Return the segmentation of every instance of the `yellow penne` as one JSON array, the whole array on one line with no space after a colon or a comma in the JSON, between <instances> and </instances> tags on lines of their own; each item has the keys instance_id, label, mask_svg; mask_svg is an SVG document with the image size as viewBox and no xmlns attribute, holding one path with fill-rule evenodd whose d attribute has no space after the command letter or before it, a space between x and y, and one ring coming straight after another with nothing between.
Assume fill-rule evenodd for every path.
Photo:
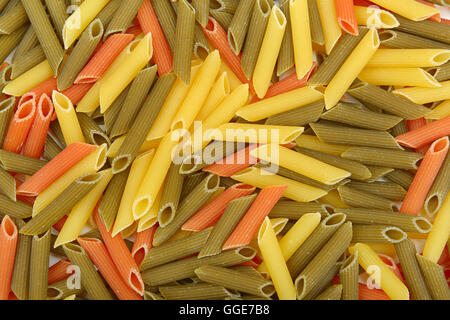
<instances>
[{"instance_id":1,"label":"yellow penne","mask_svg":"<svg viewBox=\"0 0 450 320\"><path fill-rule=\"evenodd\" d=\"M400 15L411 20L415 21L419 21L427 19L432 16L440 13L439 9L432 6L429 6L414 0L394 0L396 1L388 0L373 0L372 2L384 8Z\"/></svg>"},{"instance_id":2,"label":"yellow penne","mask_svg":"<svg viewBox=\"0 0 450 320\"><path fill-rule=\"evenodd\" d=\"M87 223L96 205L113 176L112 169L105 169L101 179L95 187L72 209L57 238L54 245L55 248L59 246L73 241L77 239L86 223Z\"/></svg>"},{"instance_id":3,"label":"yellow penne","mask_svg":"<svg viewBox=\"0 0 450 320\"><path fill-rule=\"evenodd\" d=\"M153 55L153 50L151 33L148 33L116 69L102 83L100 90L100 101L101 113L103 113L107 110L120 94L133 80L139 72L141 70L148 64Z\"/></svg>"},{"instance_id":4,"label":"yellow penne","mask_svg":"<svg viewBox=\"0 0 450 320\"><path fill-rule=\"evenodd\" d=\"M321 141L315 136L308 135L304 135L300 135L295 141L297 144L297 146L318 151L336 156L340 156L344 152L352 146L347 145L343 145L329 144Z\"/></svg>"},{"instance_id":5,"label":"yellow penne","mask_svg":"<svg viewBox=\"0 0 450 320\"><path fill-rule=\"evenodd\" d=\"M431 231L428 235L424 248L423 252L423 256L427 258L435 263L437 263L442 254L443 250L444 250L450 235L450 192L446 198L437 215L433 223L433 227Z\"/></svg>"},{"instance_id":6,"label":"yellow penne","mask_svg":"<svg viewBox=\"0 0 450 320\"><path fill-rule=\"evenodd\" d=\"M154 149L139 155L134 161L131 167L123 194L121 200L117 216L113 228L112 235L113 237L133 224L135 220L137 220L141 217L134 217L133 214L132 208L134 197L138 190L142 181L142 179L150 164L154 156Z\"/></svg>"},{"instance_id":7,"label":"yellow penne","mask_svg":"<svg viewBox=\"0 0 450 320\"><path fill-rule=\"evenodd\" d=\"M318 202L331 205L332 206L335 208L349 208L342 200L337 190L330 190L327 195L318 199Z\"/></svg>"},{"instance_id":8,"label":"yellow penne","mask_svg":"<svg viewBox=\"0 0 450 320\"><path fill-rule=\"evenodd\" d=\"M329 109L336 105L366 65L378 48L380 43L378 34L375 28L371 28L368 32L356 47L327 86L325 90L325 100L326 108Z\"/></svg>"},{"instance_id":9,"label":"yellow penne","mask_svg":"<svg viewBox=\"0 0 450 320\"><path fill-rule=\"evenodd\" d=\"M290 0L289 5L292 29L292 33L296 71L298 79L301 79L310 71L313 64L313 52L310 27L310 23L308 9L308 0Z\"/></svg>"},{"instance_id":10,"label":"yellow penne","mask_svg":"<svg viewBox=\"0 0 450 320\"><path fill-rule=\"evenodd\" d=\"M253 76L253 85L256 93L259 98L263 98L265 96L270 85L273 73L277 60L287 23L287 20L280 8L277 6L273 6L269 18L263 41L261 45Z\"/></svg>"},{"instance_id":11,"label":"yellow penne","mask_svg":"<svg viewBox=\"0 0 450 320\"><path fill-rule=\"evenodd\" d=\"M208 132L209 129L214 129L218 127L223 124L227 123L232 120L238 109L239 109L248 101L249 95L249 88L248 84L242 84L232 91L234 92L229 95L217 106L215 111L210 114L203 122L202 129L204 132L203 138L197 139L194 138L193 145L193 152L199 151L207 145L212 139L209 137ZM195 131L194 134L195 137Z\"/></svg>"},{"instance_id":12,"label":"yellow penne","mask_svg":"<svg viewBox=\"0 0 450 320\"><path fill-rule=\"evenodd\" d=\"M172 121L179 108L186 96L186 95L191 87L193 82L190 83L190 85L186 85L181 79L177 78L174 85L164 103L150 131L147 136L146 140L149 141L159 139L163 137L169 132ZM196 76L201 66L201 62L199 60L195 60L191 68L191 77L193 80Z\"/></svg>"},{"instance_id":13,"label":"yellow penne","mask_svg":"<svg viewBox=\"0 0 450 320\"><path fill-rule=\"evenodd\" d=\"M57 91L53 91L52 99L55 110L61 129L66 145L69 145L76 142L86 142L82 132L77 116L72 103L66 96L61 93Z\"/></svg>"},{"instance_id":14,"label":"yellow penne","mask_svg":"<svg viewBox=\"0 0 450 320\"><path fill-rule=\"evenodd\" d=\"M152 206L148 212L141 218L140 219L138 225L138 232L141 232L152 227L153 226L158 222L158 215L160 208L160 202L162 197L163 189L162 187L161 189L158 193Z\"/></svg>"},{"instance_id":15,"label":"yellow penne","mask_svg":"<svg viewBox=\"0 0 450 320\"><path fill-rule=\"evenodd\" d=\"M102 78L97 81L80 101L77 106L77 112L90 113L95 111L100 105L100 93L103 82L107 80L124 61L127 60L133 49L139 42L137 39L128 45L119 55L109 67L102 77Z\"/></svg>"},{"instance_id":16,"label":"yellow penne","mask_svg":"<svg viewBox=\"0 0 450 320\"><path fill-rule=\"evenodd\" d=\"M21 96L28 92L35 87L49 78L53 77L53 72L47 60L44 61L8 83L3 89L3 93L8 95L15 96Z\"/></svg>"},{"instance_id":17,"label":"yellow penne","mask_svg":"<svg viewBox=\"0 0 450 320\"><path fill-rule=\"evenodd\" d=\"M351 173L300 153L289 149L285 147L273 144L268 144L259 147L251 151L250 154L254 157L280 166L303 175L320 182L329 185L335 184L351 175Z\"/></svg>"},{"instance_id":18,"label":"yellow penne","mask_svg":"<svg viewBox=\"0 0 450 320\"><path fill-rule=\"evenodd\" d=\"M329 55L331 51L334 47L337 42L340 39L342 32L337 19L336 13L335 2L328 0L316 0L322 26L324 37L326 54Z\"/></svg>"},{"instance_id":19,"label":"yellow penne","mask_svg":"<svg viewBox=\"0 0 450 320\"><path fill-rule=\"evenodd\" d=\"M289 220L288 218L273 218L275 219L270 219L275 235L278 236L283 230Z\"/></svg>"},{"instance_id":20,"label":"yellow penne","mask_svg":"<svg viewBox=\"0 0 450 320\"><path fill-rule=\"evenodd\" d=\"M404 67L432 67L441 65L449 61L450 57L450 50L442 49L378 49L365 67L393 67L397 68Z\"/></svg>"},{"instance_id":21,"label":"yellow penne","mask_svg":"<svg viewBox=\"0 0 450 320\"><path fill-rule=\"evenodd\" d=\"M373 67L365 67L359 75L358 78L363 81L374 85L387 86L405 86L436 87L440 87L441 85L431 74L420 68Z\"/></svg>"},{"instance_id":22,"label":"yellow penne","mask_svg":"<svg viewBox=\"0 0 450 320\"><path fill-rule=\"evenodd\" d=\"M224 71L219 77L210 92L205 102L197 116L196 120L202 121L206 119L215 108L217 106L225 99L225 97L229 95L231 91L230 87L229 78L228 74Z\"/></svg>"},{"instance_id":23,"label":"yellow penne","mask_svg":"<svg viewBox=\"0 0 450 320\"><path fill-rule=\"evenodd\" d=\"M274 174L259 168L252 167L239 172L231 177L232 179L260 188L264 188L276 185L284 185L289 186L283 196L299 202L310 202L322 197L328 193L321 189L317 188Z\"/></svg>"},{"instance_id":24,"label":"yellow penne","mask_svg":"<svg viewBox=\"0 0 450 320\"><path fill-rule=\"evenodd\" d=\"M356 18L358 25L361 25L369 27L373 27L379 29L391 29L399 26L400 25L398 21L393 14L385 10L379 9L380 8L358 6L354 6Z\"/></svg>"},{"instance_id":25,"label":"yellow penne","mask_svg":"<svg viewBox=\"0 0 450 320\"><path fill-rule=\"evenodd\" d=\"M173 119L171 126L171 130L182 129L189 130L203 105L213 85L219 71L220 65L220 53L216 50L211 53L207 57L200 68L186 96Z\"/></svg>"},{"instance_id":26,"label":"yellow penne","mask_svg":"<svg viewBox=\"0 0 450 320\"><path fill-rule=\"evenodd\" d=\"M250 124L238 123L226 123L211 132L210 139L217 140L234 142L257 143L272 143L285 144L291 142L296 139L299 135L303 133L304 127L282 126Z\"/></svg>"},{"instance_id":27,"label":"yellow penne","mask_svg":"<svg viewBox=\"0 0 450 320\"><path fill-rule=\"evenodd\" d=\"M266 217L258 233L258 245L276 290L279 300L296 300L296 291L291 277L278 242L269 218Z\"/></svg>"},{"instance_id":28,"label":"yellow penne","mask_svg":"<svg viewBox=\"0 0 450 320\"><path fill-rule=\"evenodd\" d=\"M424 104L437 101L448 100L450 99L450 81L441 82L442 87L434 88L430 88L414 87L399 89L392 91L392 93L398 95L411 101L417 104Z\"/></svg>"},{"instance_id":29,"label":"yellow penne","mask_svg":"<svg viewBox=\"0 0 450 320\"><path fill-rule=\"evenodd\" d=\"M279 245L283 255L284 260L287 261L304 242L311 234L321 221L321 213L309 213L304 215L303 215L279 241ZM267 267L264 261L258 268L258 271L265 274L269 274L268 273Z\"/></svg>"},{"instance_id":30,"label":"yellow penne","mask_svg":"<svg viewBox=\"0 0 450 320\"><path fill-rule=\"evenodd\" d=\"M110 0L84 0L79 6L65 22L62 32L63 36L63 40L65 49L68 49L78 38L85 29L95 18L98 14L105 6Z\"/></svg>"},{"instance_id":31,"label":"yellow penne","mask_svg":"<svg viewBox=\"0 0 450 320\"><path fill-rule=\"evenodd\" d=\"M172 162L172 154L173 150L177 145L179 141L173 141L171 132L162 139L162 140L155 153L155 155L142 181L133 203L133 217L142 217L150 210L153 205L157 195L160 190L161 189L170 166Z\"/></svg>"},{"instance_id":32,"label":"yellow penne","mask_svg":"<svg viewBox=\"0 0 450 320\"><path fill-rule=\"evenodd\" d=\"M323 94L319 91L312 87L307 86L302 88L297 89L269 98L248 105L240 109L237 113L238 116L248 121L252 121L253 122L265 119L273 115L285 112L318 101L323 98Z\"/></svg>"},{"instance_id":33,"label":"yellow penne","mask_svg":"<svg viewBox=\"0 0 450 320\"><path fill-rule=\"evenodd\" d=\"M440 104L435 108L433 110L430 114L426 115L425 118L430 119L441 119L450 115L450 100L446 100L448 101L445 101Z\"/></svg>"},{"instance_id":34,"label":"yellow penne","mask_svg":"<svg viewBox=\"0 0 450 320\"><path fill-rule=\"evenodd\" d=\"M393 300L409 300L409 292L407 287L403 283L383 261L378 256L372 249L370 246L362 243L358 243L348 248L350 254L358 253L358 259L359 263L373 279L375 283L379 285L384 292Z\"/></svg>"},{"instance_id":35,"label":"yellow penne","mask_svg":"<svg viewBox=\"0 0 450 320\"><path fill-rule=\"evenodd\" d=\"M221 63L219 71L219 74L226 72L229 78L230 90L234 90L237 86L241 85L242 83L237 77L231 69L223 59L221 62Z\"/></svg>"},{"instance_id":36,"label":"yellow penne","mask_svg":"<svg viewBox=\"0 0 450 320\"><path fill-rule=\"evenodd\" d=\"M107 145L103 144L96 149L95 151L91 153L69 170L38 195L33 206L33 216L34 216L51 203L55 199L76 179L82 175L97 172L105 164L107 157L106 158Z\"/></svg>"}]
</instances>

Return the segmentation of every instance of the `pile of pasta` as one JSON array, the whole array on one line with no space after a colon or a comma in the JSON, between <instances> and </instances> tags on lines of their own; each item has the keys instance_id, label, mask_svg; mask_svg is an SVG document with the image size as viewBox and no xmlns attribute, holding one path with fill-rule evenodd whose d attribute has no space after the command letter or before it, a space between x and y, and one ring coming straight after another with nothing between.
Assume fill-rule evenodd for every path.
<instances>
[{"instance_id":1,"label":"pile of pasta","mask_svg":"<svg viewBox=\"0 0 450 320\"><path fill-rule=\"evenodd\" d=\"M37 300L111 299L132 300L252 299L309 300L449 300L450 170L450 22L439 15L450 8L448 0L280 0L75 0L0 0L0 145L0 299Z\"/></svg>"}]
</instances>

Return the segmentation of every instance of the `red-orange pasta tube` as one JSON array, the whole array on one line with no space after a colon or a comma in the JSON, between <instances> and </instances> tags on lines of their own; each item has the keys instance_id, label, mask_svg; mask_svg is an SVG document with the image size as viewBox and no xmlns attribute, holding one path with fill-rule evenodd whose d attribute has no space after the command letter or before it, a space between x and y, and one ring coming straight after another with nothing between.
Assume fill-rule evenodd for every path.
<instances>
[{"instance_id":1,"label":"red-orange pasta tube","mask_svg":"<svg viewBox=\"0 0 450 320\"><path fill-rule=\"evenodd\" d=\"M0 254L1 258L0 269L0 300L7 300L10 292L12 273L13 273L16 249L18 236L18 232L17 228L12 220L9 216L5 216L2 221L0 228Z\"/></svg>"}]
</instances>

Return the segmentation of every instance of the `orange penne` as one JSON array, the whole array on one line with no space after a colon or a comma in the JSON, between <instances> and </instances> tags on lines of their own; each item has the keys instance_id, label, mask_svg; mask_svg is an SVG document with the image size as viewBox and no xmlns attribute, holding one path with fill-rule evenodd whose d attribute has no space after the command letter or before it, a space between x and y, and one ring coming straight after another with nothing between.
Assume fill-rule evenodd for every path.
<instances>
[{"instance_id":1,"label":"orange penne","mask_svg":"<svg viewBox=\"0 0 450 320\"><path fill-rule=\"evenodd\" d=\"M448 152L449 146L449 141L448 137L444 137L433 142L422 161L410 186L399 211L405 213L417 215L422 207L430 189Z\"/></svg>"},{"instance_id":2,"label":"orange penne","mask_svg":"<svg viewBox=\"0 0 450 320\"><path fill-rule=\"evenodd\" d=\"M152 247L153 238L158 224L157 224L152 227L145 230L137 233L134 244L132 250L132 256L136 262L139 267L149 251Z\"/></svg>"},{"instance_id":3,"label":"orange penne","mask_svg":"<svg viewBox=\"0 0 450 320\"><path fill-rule=\"evenodd\" d=\"M137 20L137 24L132 26L127 29L125 33L133 35L135 37L136 37L144 32L143 31Z\"/></svg>"},{"instance_id":4,"label":"orange penne","mask_svg":"<svg viewBox=\"0 0 450 320\"><path fill-rule=\"evenodd\" d=\"M134 35L130 34L115 34L108 37L108 38L94 55L83 69L78 75L74 83L78 84L95 83L106 71L111 64L117 57L134 38Z\"/></svg>"},{"instance_id":5,"label":"orange penne","mask_svg":"<svg viewBox=\"0 0 450 320\"><path fill-rule=\"evenodd\" d=\"M92 238L78 238L78 242L85 251L100 273L120 300L142 300L142 297L129 287L125 281L121 277L117 268L112 260L110 255L107 249L101 240Z\"/></svg>"},{"instance_id":6,"label":"orange penne","mask_svg":"<svg viewBox=\"0 0 450 320\"><path fill-rule=\"evenodd\" d=\"M422 127L426 125L427 123L426 119L422 117L422 118L411 120L405 120L408 131L416 130L417 129ZM425 154L429 147L429 144L427 144L423 146L415 149L415 152Z\"/></svg>"},{"instance_id":7,"label":"orange penne","mask_svg":"<svg viewBox=\"0 0 450 320\"><path fill-rule=\"evenodd\" d=\"M15 256L18 236L18 231L16 226L12 220L9 216L5 216L2 221L0 228L0 255L1 259L0 268L0 300L8 300L8 296L10 292L11 280L14 267Z\"/></svg>"},{"instance_id":8,"label":"orange penne","mask_svg":"<svg viewBox=\"0 0 450 320\"><path fill-rule=\"evenodd\" d=\"M339 24L342 30L353 35L359 35L355 11L354 8L353 0L335 0L336 13Z\"/></svg>"},{"instance_id":9,"label":"orange penne","mask_svg":"<svg viewBox=\"0 0 450 320\"><path fill-rule=\"evenodd\" d=\"M245 184L241 183L237 183L227 189L211 202L204 206L199 210L189 219L185 223L182 227L182 230L189 231L200 231L205 229L211 226L218 221L231 201L238 198L252 194L256 189L255 187Z\"/></svg>"},{"instance_id":10,"label":"orange penne","mask_svg":"<svg viewBox=\"0 0 450 320\"><path fill-rule=\"evenodd\" d=\"M374 288L373 289L369 289L366 285L360 283L358 284L359 288L359 300L391 300L383 290Z\"/></svg>"},{"instance_id":11,"label":"orange penne","mask_svg":"<svg viewBox=\"0 0 450 320\"><path fill-rule=\"evenodd\" d=\"M215 48L218 49L221 56L237 77L242 83L248 83L251 92L254 93L254 90L252 82L246 78L241 66L241 56L236 56L229 45L227 33L220 25L216 20L210 17L208 23L204 29L203 27L203 31L205 35Z\"/></svg>"},{"instance_id":12,"label":"orange penne","mask_svg":"<svg viewBox=\"0 0 450 320\"><path fill-rule=\"evenodd\" d=\"M173 56L170 48L159 22L150 0L144 0L143 4L138 12L137 16L139 23L143 30L144 34L151 33L152 37L154 52L153 58L158 67L158 72L159 76L161 76L172 71L172 66Z\"/></svg>"},{"instance_id":13,"label":"orange penne","mask_svg":"<svg viewBox=\"0 0 450 320\"><path fill-rule=\"evenodd\" d=\"M35 118L36 114L36 104L35 100L30 100L19 106L12 119L9 126L4 142L3 149L15 153L20 153L23 147L28 135Z\"/></svg>"},{"instance_id":14,"label":"orange penne","mask_svg":"<svg viewBox=\"0 0 450 320\"><path fill-rule=\"evenodd\" d=\"M49 268L48 273L48 284L50 285L68 278L72 273L73 275L74 270L69 269L72 265L69 259L65 258L62 259Z\"/></svg>"},{"instance_id":15,"label":"orange penne","mask_svg":"<svg viewBox=\"0 0 450 320\"><path fill-rule=\"evenodd\" d=\"M94 84L75 84L63 91L60 92L67 97L72 103L74 105L78 104L86 94L91 88Z\"/></svg>"},{"instance_id":16,"label":"orange penne","mask_svg":"<svg viewBox=\"0 0 450 320\"><path fill-rule=\"evenodd\" d=\"M204 168L203 171L209 172L224 177L230 177L236 173L251 166L259 161L257 158L251 156L250 152L258 147L258 144L251 144L246 148L228 156L220 161L219 161Z\"/></svg>"},{"instance_id":17,"label":"orange penne","mask_svg":"<svg viewBox=\"0 0 450 320\"><path fill-rule=\"evenodd\" d=\"M450 19L447 19L441 18L441 23L445 24L450 25Z\"/></svg>"},{"instance_id":18,"label":"orange penne","mask_svg":"<svg viewBox=\"0 0 450 320\"><path fill-rule=\"evenodd\" d=\"M68 216L66 215L64 216L53 225L52 228L53 228L59 232L61 231L65 223L68 218Z\"/></svg>"},{"instance_id":19,"label":"orange penne","mask_svg":"<svg viewBox=\"0 0 450 320\"><path fill-rule=\"evenodd\" d=\"M34 93L37 101L38 99L39 101L41 94L46 94L50 97L51 97L54 90L57 90L57 79L52 77L43 82L32 89L27 93Z\"/></svg>"},{"instance_id":20,"label":"orange penne","mask_svg":"<svg viewBox=\"0 0 450 320\"><path fill-rule=\"evenodd\" d=\"M433 122L414 130L408 132L403 134L396 137L397 142L403 146L411 148L418 148L436 140L442 137L450 135L450 116L441 119Z\"/></svg>"},{"instance_id":21,"label":"orange penne","mask_svg":"<svg viewBox=\"0 0 450 320\"><path fill-rule=\"evenodd\" d=\"M131 288L142 296L144 292L144 284L137 265L126 245L120 233L113 237L112 238L111 232L108 232L99 214L98 209L99 202L94 211L94 219L108 250L108 251L122 278Z\"/></svg>"},{"instance_id":22,"label":"orange penne","mask_svg":"<svg viewBox=\"0 0 450 320\"><path fill-rule=\"evenodd\" d=\"M44 190L67 171L93 151L97 149L97 146L78 142L72 144L67 147L37 172L21 185L20 185L16 192L21 195L32 196L36 196Z\"/></svg>"},{"instance_id":23,"label":"orange penne","mask_svg":"<svg viewBox=\"0 0 450 320\"><path fill-rule=\"evenodd\" d=\"M302 79L298 79L296 73L293 74L271 85L268 90L264 98L265 99L285 93L299 88L305 87L307 84L307 82L317 68L317 62L313 62L313 65L310 70ZM257 102L261 100L256 95L252 98L251 103Z\"/></svg>"},{"instance_id":24,"label":"orange penne","mask_svg":"<svg viewBox=\"0 0 450 320\"><path fill-rule=\"evenodd\" d=\"M23 155L34 158L40 159L43 151L50 123L54 110L52 100L45 94L43 94L40 99L38 104L36 116L26 141L23 150Z\"/></svg>"},{"instance_id":25,"label":"orange penne","mask_svg":"<svg viewBox=\"0 0 450 320\"><path fill-rule=\"evenodd\" d=\"M287 189L287 186L273 186L264 189L260 192L246 213L230 236L223 245L223 250L235 248L248 245L254 237L266 217Z\"/></svg>"}]
</instances>

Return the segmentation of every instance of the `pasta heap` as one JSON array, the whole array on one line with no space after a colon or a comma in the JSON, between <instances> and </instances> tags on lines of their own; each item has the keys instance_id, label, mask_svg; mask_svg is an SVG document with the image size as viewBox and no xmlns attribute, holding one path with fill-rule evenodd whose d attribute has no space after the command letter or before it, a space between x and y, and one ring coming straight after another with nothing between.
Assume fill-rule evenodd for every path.
<instances>
[{"instance_id":1,"label":"pasta heap","mask_svg":"<svg viewBox=\"0 0 450 320\"><path fill-rule=\"evenodd\" d=\"M83 0L8 0L0 1L0 252L0 300L184 300L201 299L234 300L449 300L450 240L450 25L440 14L448 0L279 0Z\"/></svg>"}]
</instances>

